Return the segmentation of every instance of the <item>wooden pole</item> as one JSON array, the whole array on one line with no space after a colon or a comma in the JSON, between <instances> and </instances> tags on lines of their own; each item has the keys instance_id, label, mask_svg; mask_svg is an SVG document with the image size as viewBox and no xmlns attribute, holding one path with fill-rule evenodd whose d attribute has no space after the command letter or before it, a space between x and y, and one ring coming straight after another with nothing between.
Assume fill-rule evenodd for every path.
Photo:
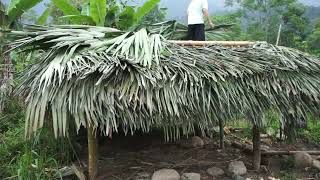
<instances>
[{"instance_id":1,"label":"wooden pole","mask_svg":"<svg viewBox=\"0 0 320 180\"><path fill-rule=\"evenodd\" d=\"M98 146L97 139L93 131L93 129L91 125L88 125L87 129L88 145L88 180L93 180L97 177L98 169Z\"/></svg>"},{"instance_id":2,"label":"wooden pole","mask_svg":"<svg viewBox=\"0 0 320 180\"><path fill-rule=\"evenodd\" d=\"M220 136L219 134L220 138L219 136L220 140L220 149L223 149L221 150L225 149L224 142L224 129L223 120L220 119L219 122L219 126Z\"/></svg>"},{"instance_id":3,"label":"wooden pole","mask_svg":"<svg viewBox=\"0 0 320 180\"><path fill-rule=\"evenodd\" d=\"M228 46L230 47L249 46L254 44L254 42L248 41L187 41L173 40L169 40L170 43L172 43L183 46L198 46L215 45Z\"/></svg>"},{"instance_id":4,"label":"wooden pole","mask_svg":"<svg viewBox=\"0 0 320 180\"><path fill-rule=\"evenodd\" d=\"M260 169L261 159L261 146L260 148L261 143L260 134L260 130L259 126L255 125L254 124L252 130L253 136L253 140L252 138L253 146L253 164L254 170L258 170Z\"/></svg>"},{"instance_id":5,"label":"wooden pole","mask_svg":"<svg viewBox=\"0 0 320 180\"><path fill-rule=\"evenodd\" d=\"M276 44L278 47L279 43L281 34L282 27L282 24L280 24L279 27L277 38Z\"/></svg>"}]
</instances>

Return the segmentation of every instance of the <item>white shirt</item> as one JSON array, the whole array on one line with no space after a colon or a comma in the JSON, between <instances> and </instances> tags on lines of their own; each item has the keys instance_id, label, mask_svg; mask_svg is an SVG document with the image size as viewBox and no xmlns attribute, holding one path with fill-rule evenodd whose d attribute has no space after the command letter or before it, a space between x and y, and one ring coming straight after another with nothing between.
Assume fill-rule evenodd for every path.
<instances>
[{"instance_id":1,"label":"white shirt","mask_svg":"<svg viewBox=\"0 0 320 180\"><path fill-rule=\"evenodd\" d=\"M192 0L190 4L189 5L187 12L188 12L188 23L189 25L196 24L204 24L203 9L207 9L208 11L208 1L206 0Z\"/></svg>"}]
</instances>

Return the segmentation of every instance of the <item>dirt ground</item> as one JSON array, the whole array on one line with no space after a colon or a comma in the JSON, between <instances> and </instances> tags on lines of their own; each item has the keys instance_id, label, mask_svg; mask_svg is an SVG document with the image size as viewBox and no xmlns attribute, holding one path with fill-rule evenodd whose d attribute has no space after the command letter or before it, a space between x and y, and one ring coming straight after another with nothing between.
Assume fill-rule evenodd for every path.
<instances>
[{"instance_id":1,"label":"dirt ground","mask_svg":"<svg viewBox=\"0 0 320 180\"><path fill-rule=\"evenodd\" d=\"M213 166L226 170L228 165L232 161L239 160L244 162L248 170L246 178L257 179L266 179L273 177L288 180L300 179L307 180L320 180L320 173L313 169L295 170L292 158L288 156L274 156L268 159L265 163L265 168L257 172L252 170L251 163L252 163L251 156L234 147L230 143L226 143L226 147L224 151L220 150L218 144L218 137L212 138L209 144L202 147L194 148L186 148L181 146L177 143L165 143L162 137L157 135L137 135L128 137L121 136L115 137L111 140L101 140L99 150L99 180L135 180L139 176L150 177L145 179L151 179L152 173L157 170L164 168L173 168L181 174L192 172L201 174L201 180L212 180L214 178L205 171ZM319 145L302 142L298 142L293 145L289 145L282 143L275 143L269 146L274 150L320 150ZM218 180L228 180L232 179L225 175L215 179ZM82 159L86 159L86 149L83 147L81 155ZM227 136L226 140L232 141L233 137Z\"/></svg>"}]
</instances>

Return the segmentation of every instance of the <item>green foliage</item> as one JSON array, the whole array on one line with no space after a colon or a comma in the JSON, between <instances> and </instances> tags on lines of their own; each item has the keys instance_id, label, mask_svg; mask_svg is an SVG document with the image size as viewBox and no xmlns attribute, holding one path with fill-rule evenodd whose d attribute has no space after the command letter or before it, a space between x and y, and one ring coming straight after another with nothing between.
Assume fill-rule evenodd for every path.
<instances>
[{"instance_id":1,"label":"green foliage","mask_svg":"<svg viewBox=\"0 0 320 180\"><path fill-rule=\"evenodd\" d=\"M156 6L155 6L153 10L152 10L145 16L144 17L142 21L140 21L144 24L153 24L161 22L164 22L166 19L167 12L167 8L162 8L158 5Z\"/></svg>"},{"instance_id":2,"label":"green foliage","mask_svg":"<svg viewBox=\"0 0 320 180\"><path fill-rule=\"evenodd\" d=\"M319 56L320 58L320 17L316 22L315 27L314 25L314 29L309 36L308 35L307 42L308 48L310 48L310 51L315 54Z\"/></svg>"},{"instance_id":3,"label":"green foliage","mask_svg":"<svg viewBox=\"0 0 320 180\"><path fill-rule=\"evenodd\" d=\"M241 24L241 12L233 12L235 13L231 13L222 15L216 15L211 18L213 18L216 25L219 24L232 24L232 26L224 30L225 35L226 35L224 39L222 40L229 40L233 41L242 40L248 40L245 33L242 31Z\"/></svg>"},{"instance_id":4,"label":"green foliage","mask_svg":"<svg viewBox=\"0 0 320 180\"><path fill-rule=\"evenodd\" d=\"M282 30L280 42L280 45L297 48L305 51L303 43L306 38L306 34L309 29L308 24L308 20L303 16L306 11L306 7L298 2L297 0L244 0L240 1L232 0L228 0L226 5L234 5L234 3L239 2L240 8L242 31L242 36L240 33L240 40L265 41L275 44L276 42L279 26L282 23Z\"/></svg>"},{"instance_id":5,"label":"green foliage","mask_svg":"<svg viewBox=\"0 0 320 180\"><path fill-rule=\"evenodd\" d=\"M81 8L81 12L71 5L66 3L65 1L61 2L61 0L53 0L54 4L62 11L65 16L61 18L70 20L72 24L81 24L94 25L101 26L114 27L118 28L122 30L128 30L129 28L139 26L143 21L145 16L154 11L160 1L161 0L149 0L145 2L142 6L137 8L137 10L133 7L128 6L124 3L118 3L114 0L110 1L102 0L91 0L89 4L88 3L84 3ZM161 15L160 13L156 15Z\"/></svg>"},{"instance_id":6,"label":"green foliage","mask_svg":"<svg viewBox=\"0 0 320 180\"><path fill-rule=\"evenodd\" d=\"M52 136L51 131L44 129L40 130L32 139L28 140L24 138L24 124L21 120L18 124L11 123L16 126L9 129L3 133L0 137L0 157L1 155L0 164L0 178L11 177L17 177L17 179L25 180L34 179L40 180L47 179L53 179L59 178L59 173L57 170L65 163L69 163L72 158L72 152L67 141L61 139L55 140Z\"/></svg>"},{"instance_id":7,"label":"green foliage","mask_svg":"<svg viewBox=\"0 0 320 180\"><path fill-rule=\"evenodd\" d=\"M18 98L12 97L13 96L9 96L5 97L2 98L4 98L3 103L5 104L4 108L0 114L0 133L3 132L7 131L8 129L15 128L16 124L18 124L20 120L24 118L24 114L23 113L24 109L23 108L19 102Z\"/></svg>"},{"instance_id":8,"label":"green foliage","mask_svg":"<svg viewBox=\"0 0 320 180\"><path fill-rule=\"evenodd\" d=\"M282 173L281 177L279 178L282 180L297 180L296 174L295 176L293 173Z\"/></svg>"},{"instance_id":9,"label":"green foliage","mask_svg":"<svg viewBox=\"0 0 320 180\"><path fill-rule=\"evenodd\" d=\"M303 129L298 131L300 137L305 139L309 141L309 142L320 143L320 123L318 122L320 118L320 117L308 116L308 122L307 129Z\"/></svg>"},{"instance_id":10,"label":"green foliage","mask_svg":"<svg viewBox=\"0 0 320 180\"><path fill-rule=\"evenodd\" d=\"M106 0L90 0L90 15L93 20L96 24L98 26L104 26L105 19L106 15L107 8L106 4Z\"/></svg>"},{"instance_id":11,"label":"green foliage","mask_svg":"<svg viewBox=\"0 0 320 180\"><path fill-rule=\"evenodd\" d=\"M161 1L159 0L148 0L142 5L144 6L139 7L137 11L134 15L135 24L137 24L141 23L141 22L145 16L151 12L158 4Z\"/></svg>"},{"instance_id":12,"label":"green foliage","mask_svg":"<svg viewBox=\"0 0 320 180\"><path fill-rule=\"evenodd\" d=\"M128 7L130 6L126 7L125 7L124 11L119 14L119 20L117 24L116 23L117 28L122 29L127 29L127 28L132 26L134 22L134 14L135 12L133 7Z\"/></svg>"},{"instance_id":13,"label":"green foliage","mask_svg":"<svg viewBox=\"0 0 320 180\"><path fill-rule=\"evenodd\" d=\"M36 23L38 25L45 25L49 16L50 16L50 8L47 8L41 15L38 19Z\"/></svg>"},{"instance_id":14,"label":"green foliage","mask_svg":"<svg viewBox=\"0 0 320 180\"><path fill-rule=\"evenodd\" d=\"M60 9L64 14L65 15L79 15L81 14L79 10L75 7L71 5L71 4L64 0L52 0L52 1L56 7Z\"/></svg>"},{"instance_id":15,"label":"green foliage","mask_svg":"<svg viewBox=\"0 0 320 180\"><path fill-rule=\"evenodd\" d=\"M11 0L8 6L7 13L9 17L9 23L7 24L10 24L23 14L25 12L33 7L37 4L43 0Z\"/></svg>"}]
</instances>

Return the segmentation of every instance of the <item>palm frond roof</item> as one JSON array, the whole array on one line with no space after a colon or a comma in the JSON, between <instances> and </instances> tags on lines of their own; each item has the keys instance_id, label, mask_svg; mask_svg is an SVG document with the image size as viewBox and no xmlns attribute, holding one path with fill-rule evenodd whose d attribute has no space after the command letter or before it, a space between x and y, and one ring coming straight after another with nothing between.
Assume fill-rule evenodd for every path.
<instances>
[{"instance_id":1,"label":"palm frond roof","mask_svg":"<svg viewBox=\"0 0 320 180\"><path fill-rule=\"evenodd\" d=\"M256 118L267 109L272 108L282 112L288 112L296 116L303 115L307 112L317 112L319 106L320 82L320 61L316 58L294 49L274 46L263 42L258 42L251 46L238 48L227 48L220 46L212 46L195 48L178 46L170 43L158 34L152 34L144 29L137 32L122 32L109 28L82 26L61 26L47 27L29 26L25 32L10 32L17 40L12 43L13 49L34 50L41 51L42 55L25 73L17 92L26 96L26 100L28 104L26 125L28 134L43 126L48 116L52 117L53 128L56 136L65 136L72 121L78 129L89 124L106 135L112 130L116 132L120 130L126 133L133 133L138 130L149 132L151 128L160 128L164 129L166 139L170 140L194 132L195 125L204 132L216 125L218 120L230 120L243 113L247 114L255 124L261 124L261 119Z\"/></svg>"}]
</instances>

